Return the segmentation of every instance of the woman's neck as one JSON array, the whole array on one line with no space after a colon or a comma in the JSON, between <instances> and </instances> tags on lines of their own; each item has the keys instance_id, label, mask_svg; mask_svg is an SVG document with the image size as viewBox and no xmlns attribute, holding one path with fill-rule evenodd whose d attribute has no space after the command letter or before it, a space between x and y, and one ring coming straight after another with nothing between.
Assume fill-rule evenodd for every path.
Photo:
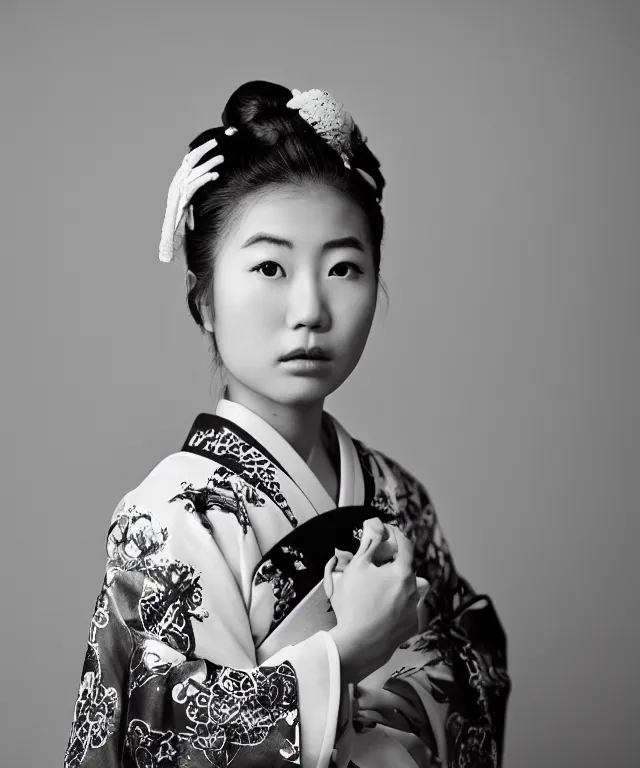
<instances>
[{"instance_id":1,"label":"woman's neck","mask_svg":"<svg viewBox=\"0 0 640 768\"><path fill-rule=\"evenodd\" d=\"M224 392L224 397L245 407L257 414L285 438L306 463L314 452L316 456L321 449L321 438L322 418L324 399L308 404L284 405L269 399L247 388L237 381L229 379Z\"/></svg>"}]
</instances>

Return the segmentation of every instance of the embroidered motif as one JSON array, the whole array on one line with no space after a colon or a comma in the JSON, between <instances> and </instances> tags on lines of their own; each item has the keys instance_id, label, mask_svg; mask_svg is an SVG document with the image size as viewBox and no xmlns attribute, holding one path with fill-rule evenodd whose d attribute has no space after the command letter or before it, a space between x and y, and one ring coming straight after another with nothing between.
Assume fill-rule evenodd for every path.
<instances>
[{"instance_id":1,"label":"embroidered motif","mask_svg":"<svg viewBox=\"0 0 640 768\"><path fill-rule=\"evenodd\" d=\"M291 556L294 568L297 570L306 570L306 566L304 560L303 554L297 549L288 545L284 545L281 547L281 551Z\"/></svg>"},{"instance_id":2,"label":"embroidered motif","mask_svg":"<svg viewBox=\"0 0 640 768\"><path fill-rule=\"evenodd\" d=\"M458 768L494 768L498 763L497 742L492 738L490 720L478 725L474 725L465 717L458 712L452 712L447 719L446 726L448 749L451 756L450 763Z\"/></svg>"},{"instance_id":3,"label":"embroidered motif","mask_svg":"<svg viewBox=\"0 0 640 768\"><path fill-rule=\"evenodd\" d=\"M214 765L231 764L240 747L260 745L268 737L277 738L280 755L295 764L299 764L300 748L298 741L299 728L295 727L298 720L296 674L290 662L284 662L276 667L264 667L248 670L219 667L201 683L190 679L175 686L172 694L175 701L186 705L187 716L193 724L188 735L194 748L203 752L206 758ZM285 721L289 734L295 738L293 742L283 734L281 729L273 727L281 720Z\"/></svg>"},{"instance_id":4,"label":"embroidered motif","mask_svg":"<svg viewBox=\"0 0 640 768\"><path fill-rule=\"evenodd\" d=\"M107 540L108 563L107 567L108 581L113 580L118 569L144 574L144 580L138 608L142 629L157 639L166 642L177 651L187 654L194 650L195 644L191 619L202 621L209 615L202 607L202 591L197 574L192 566L173 559L158 558L168 539L168 532L148 511L139 509L134 504L126 508L119 509L109 532Z\"/></svg>"},{"instance_id":5,"label":"embroidered motif","mask_svg":"<svg viewBox=\"0 0 640 768\"><path fill-rule=\"evenodd\" d=\"M183 492L171 498L169 503L181 500L185 501L185 509L194 514L209 533L213 536L213 529L207 513L214 510L234 515L241 526L245 535L251 526L250 520L247 509L247 503L256 507L265 505L265 500L255 488L226 468L220 466L208 480L207 485L201 488L196 488L190 483L182 482Z\"/></svg>"},{"instance_id":6,"label":"embroidered motif","mask_svg":"<svg viewBox=\"0 0 640 768\"><path fill-rule=\"evenodd\" d=\"M147 510L139 510L135 504L127 507L122 503L114 514L113 521L107 537L107 545L108 567L125 570L139 569L141 563L154 556L163 549L168 539L168 532Z\"/></svg>"},{"instance_id":7,"label":"embroidered motif","mask_svg":"<svg viewBox=\"0 0 640 768\"><path fill-rule=\"evenodd\" d=\"M89 749L96 749L102 747L110 735L116 731L116 714L118 707L118 697L117 690L104 684L97 640L97 631L107 626L109 620L107 596L104 585L97 600L89 632L89 639L78 696L75 704L69 740L64 758L65 768L79 768Z\"/></svg>"},{"instance_id":8,"label":"embroidered motif","mask_svg":"<svg viewBox=\"0 0 640 768\"><path fill-rule=\"evenodd\" d=\"M107 575L92 618L87 653L65 763L66 768L80 768L89 750L105 746L110 737L124 740L124 751L134 765L146 768L184 767L205 761L212 765L244 764L267 754L271 765L300 765L296 677L292 665L240 670L188 659L196 652L192 621L207 618L198 574L191 565L162 556L169 539L168 529L143 508L126 504L126 497L115 512L107 543ZM394 671L387 682L409 688L414 677L447 709L442 723L448 746L449 768L496 767L500 751L499 714L510 686L500 638L493 626L490 601L485 605L455 569L427 491L407 471L379 452L357 448L362 461L368 507L333 510L305 523L269 552L254 574L254 586L268 581L275 596L272 629L314 588L328 547L348 547L362 536L362 520L374 510L385 521L398 526L414 540L417 573L432 584L428 597L430 620L426 631L405 643L407 664ZM281 491L277 473L282 471L275 463L228 430L210 430L196 434L210 440L223 465L216 469L203 488L185 481L170 502L179 502L212 534L210 511L233 515L246 535L251 524L249 513ZM116 636L110 636L119 613L109 617L109 608L116 603L126 624L116 630L131 638L134 647L113 666L110 662ZM116 738L120 695L125 696L131 695L128 727ZM129 663L128 683L114 679ZM166 702L170 716L157 703ZM292 528L298 523L289 509ZM251 461L246 468L241 465L247 455ZM340 522L337 513L351 513ZM434 754L430 764L441 764Z\"/></svg>"},{"instance_id":9,"label":"embroidered motif","mask_svg":"<svg viewBox=\"0 0 640 768\"><path fill-rule=\"evenodd\" d=\"M392 515L403 532L412 538L414 545L414 568L420 564L421 573L434 588L445 581L450 573L454 571L448 546L438 525L434 507L424 486L398 464L381 453L365 447L359 444L365 470L374 482L374 491L372 504L383 514Z\"/></svg>"},{"instance_id":10,"label":"embroidered motif","mask_svg":"<svg viewBox=\"0 0 640 768\"><path fill-rule=\"evenodd\" d=\"M263 667L252 670L239 670L213 665L214 674L193 676L173 687L172 699L183 706L190 724L184 732L154 730L142 719L131 719L125 739L125 753L132 757L136 766L147 768L162 768L172 766L186 768L204 757L213 766L230 766L240 750L257 746L269 739L271 749L277 747L284 765L300 765L300 754L296 680L295 671L290 663L286 661L275 667Z\"/></svg>"},{"instance_id":11,"label":"embroidered motif","mask_svg":"<svg viewBox=\"0 0 640 768\"><path fill-rule=\"evenodd\" d=\"M294 582L292 578L284 575L282 571L275 567L271 559L263 562L256 571L254 578L254 585L259 585L263 583L270 583L272 587L275 600L272 627L279 623L289 612L290 605L297 597L294 587Z\"/></svg>"},{"instance_id":12,"label":"embroidered motif","mask_svg":"<svg viewBox=\"0 0 640 768\"><path fill-rule=\"evenodd\" d=\"M421 664L401 667L393 672L390 679L401 679L423 674L434 698L441 703L449 703L449 710L445 726L449 765L455 768L496 767L498 763L498 749L492 714L507 698L511 683L505 668L496 668L497 637L490 637L488 644L494 655L482 652L485 643L469 637L464 627L465 619L471 622L468 611L478 608L483 596L477 596L468 583L455 570L449 549L438 522L434 507L424 486L395 462L379 452L357 443L365 473L373 484L373 506L382 513L393 512L400 529L414 541L414 567L418 575L426 579L431 586L426 602L431 617L426 631L405 643L400 647L422 654ZM496 615L489 601L485 599L487 616Z\"/></svg>"},{"instance_id":13,"label":"embroidered motif","mask_svg":"<svg viewBox=\"0 0 640 768\"><path fill-rule=\"evenodd\" d=\"M150 565L145 568L145 576L143 589L139 604L139 613L144 630L181 653L188 654L194 650L195 642L191 618L202 621L209 616L208 612L201 607L202 597L202 590L193 566L173 560L164 560L155 565Z\"/></svg>"},{"instance_id":14,"label":"embroidered motif","mask_svg":"<svg viewBox=\"0 0 640 768\"><path fill-rule=\"evenodd\" d=\"M194 662L187 657L195 651L192 619L202 621L209 615L202 607L202 590L194 566L162 556L170 534L149 511L123 501L114 514L107 541L107 574L95 608L89 635L89 643L69 741L65 755L65 768L80 768L89 750L102 748L117 730L118 690L104 683L98 648L115 653L115 667L126 658L118 655L118 633L122 633L134 643L128 658L128 686L123 682L123 696L129 694L129 721L124 738L124 750L136 766L147 768L186 767L204 759L213 765L228 765L241 750L265 743L272 765L300 765L300 733L295 669L286 661L278 666L243 671L202 661L194 674ZM152 728L152 723L163 722L166 714L160 706L166 686L170 684L174 701L184 707L182 712L174 705L178 726L172 718L166 730ZM256 489L237 476L228 479L240 504L260 504ZM110 600L120 601L121 623L102 641L100 632L108 628ZM152 708L154 720L150 722L135 717L135 709L142 702ZM154 678L160 684L145 691L144 687ZM291 557L302 557L292 548ZM107 674L115 673L110 663Z\"/></svg>"},{"instance_id":15,"label":"embroidered motif","mask_svg":"<svg viewBox=\"0 0 640 768\"><path fill-rule=\"evenodd\" d=\"M226 427L195 431L188 441L188 445L210 453L215 456L220 457L221 461L230 460L234 463L233 470L241 477L273 500L282 511L292 526L296 527L298 523L283 494L279 482L275 479L278 468L259 450L240 438L236 433Z\"/></svg>"},{"instance_id":16,"label":"embroidered motif","mask_svg":"<svg viewBox=\"0 0 640 768\"><path fill-rule=\"evenodd\" d=\"M381 488L377 490L375 497L372 499L372 506L379 510L382 514L387 515L393 514L394 511L392 501L390 496L385 489Z\"/></svg>"},{"instance_id":17,"label":"embroidered motif","mask_svg":"<svg viewBox=\"0 0 640 768\"><path fill-rule=\"evenodd\" d=\"M151 729L147 723L139 719L133 719L129 724L125 739L125 753L132 757L134 765L140 768L163 768L170 766L185 768L189 763L190 755L193 751L189 743L189 736L185 734L177 734L170 730L163 732Z\"/></svg>"},{"instance_id":18,"label":"embroidered motif","mask_svg":"<svg viewBox=\"0 0 640 768\"><path fill-rule=\"evenodd\" d=\"M166 676L170 670L185 661L186 657L165 644L147 636L140 632L130 629L131 634L134 645L134 650L131 656L129 682L129 695L135 689L142 686L149 680L158 676Z\"/></svg>"}]
</instances>

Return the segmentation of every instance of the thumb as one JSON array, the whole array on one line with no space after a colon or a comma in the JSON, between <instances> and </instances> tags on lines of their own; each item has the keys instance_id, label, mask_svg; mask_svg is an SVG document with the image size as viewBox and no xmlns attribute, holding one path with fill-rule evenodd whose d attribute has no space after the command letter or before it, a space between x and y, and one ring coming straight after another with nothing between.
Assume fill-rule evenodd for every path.
<instances>
[{"instance_id":1,"label":"thumb","mask_svg":"<svg viewBox=\"0 0 640 768\"><path fill-rule=\"evenodd\" d=\"M389 536L386 526L380 522L379 525L363 526L363 533L359 547L353 559L366 560L371 562L380 543Z\"/></svg>"},{"instance_id":2,"label":"thumb","mask_svg":"<svg viewBox=\"0 0 640 768\"><path fill-rule=\"evenodd\" d=\"M337 558L337 562L334 567L334 571L343 572L354 556L349 550L342 550L335 547L335 557Z\"/></svg>"},{"instance_id":3,"label":"thumb","mask_svg":"<svg viewBox=\"0 0 640 768\"><path fill-rule=\"evenodd\" d=\"M328 599L330 600L333 594L333 581L332 574L335 566L338 560L338 558L334 555L325 565L323 582L323 586Z\"/></svg>"}]
</instances>

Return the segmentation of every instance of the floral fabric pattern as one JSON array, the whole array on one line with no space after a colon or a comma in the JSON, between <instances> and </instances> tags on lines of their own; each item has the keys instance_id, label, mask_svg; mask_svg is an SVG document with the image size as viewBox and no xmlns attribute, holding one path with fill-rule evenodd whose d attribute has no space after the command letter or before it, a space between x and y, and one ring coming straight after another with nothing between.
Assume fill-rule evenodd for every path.
<instances>
[{"instance_id":1,"label":"floral fabric pattern","mask_svg":"<svg viewBox=\"0 0 640 768\"><path fill-rule=\"evenodd\" d=\"M190 448L196 448L201 452L216 458L255 488L271 498L283 512L293 527L297 525L297 521L275 477L277 467L264 452L246 442L232 430L224 426L199 429L192 432L186 444Z\"/></svg>"},{"instance_id":2,"label":"floral fabric pattern","mask_svg":"<svg viewBox=\"0 0 640 768\"><path fill-rule=\"evenodd\" d=\"M255 488L226 468L220 466L208 480L207 485L197 489L190 483L183 483L184 490L172 498L171 502L181 500L187 502L187 507L200 521L205 528L213 535L213 530L207 513L214 510L234 515L245 535L250 526L247 504L258 506L264 506L264 498Z\"/></svg>"},{"instance_id":3,"label":"floral fabric pattern","mask_svg":"<svg viewBox=\"0 0 640 768\"><path fill-rule=\"evenodd\" d=\"M91 622L88 645L83 672L73 716L73 721L66 756L66 764L70 768L78 768L82 763L89 749L99 749L116 730L116 711L118 704L118 693L115 687L105 685L103 681L97 636L97 631L107 626L109 619L107 600L104 587L97 600L94 615Z\"/></svg>"},{"instance_id":4,"label":"floral fabric pattern","mask_svg":"<svg viewBox=\"0 0 640 768\"><path fill-rule=\"evenodd\" d=\"M402 647L416 653L418 664L396 670L389 682L419 680L428 687L437 702L449 704L445 728L449 767L454 768L499 767L502 759L505 713L511 685L506 666L506 637L489 596L476 594L470 585L455 569L448 545L442 533L432 501L424 486L398 464L381 453L359 445L364 467L374 485L374 506L386 513L393 509L396 524L414 540L414 565L417 575L426 579L431 586L427 597L430 619L428 628Z\"/></svg>"},{"instance_id":5,"label":"floral fabric pattern","mask_svg":"<svg viewBox=\"0 0 640 768\"><path fill-rule=\"evenodd\" d=\"M299 731L296 676L290 663L241 670L212 663L196 657L193 621L204 622L210 615L202 606L200 579L193 566L166 555L171 533L147 510L126 503L126 498L117 507L107 539L107 572L91 623L86 657L64 762L65 767L131 765L140 768L167 768L171 766L226 766L232 762L239 767L253 765L253 748L266 749L273 766L300 765ZM120 742L123 746L123 764L118 756Z\"/></svg>"},{"instance_id":6,"label":"floral fabric pattern","mask_svg":"<svg viewBox=\"0 0 640 768\"><path fill-rule=\"evenodd\" d=\"M332 605L315 591L335 548L356 552L366 518L377 516L405 532L414 541L414 570L430 586L426 598L429 620L425 630L401 646L383 687L409 701L414 709L407 726L423 746L422 764L431 768L501 768L506 707L511 685L507 670L506 637L490 598L475 591L456 569L433 504L424 486L397 462L353 440L364 478L364 502L361 506L340 507L304 518L283 495L285 468L249 435L222 419L201 414L193 426L172 471L154 473L153 482L126 495L114 512L108 532L106 575L95 606L64 764L65 768L125 768L301 766L303 741L297 670L287 657L257 665L248 659L267 638L276 644L279 632L289 632L305 597L308 614L331 627ZM255 533L261 522L282 525L261 552ZM261 632L252 635L254 616ZM242 647L248 636L257 646ZM319 768L331 768L328 756Z\"/></svg>"}]
</instances>

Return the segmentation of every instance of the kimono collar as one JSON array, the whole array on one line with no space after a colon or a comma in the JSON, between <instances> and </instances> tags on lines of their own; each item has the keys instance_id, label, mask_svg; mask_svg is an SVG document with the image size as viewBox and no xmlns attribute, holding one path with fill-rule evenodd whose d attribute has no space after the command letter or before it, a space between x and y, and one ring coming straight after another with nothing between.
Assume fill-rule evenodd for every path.
<instances>
[{"instance_id":1,"label":"kimono collar","mask_svg":"<svg viewBox=\"0 0 640 768\"><path fill-rule=\"evenodd\" d=\"M222 397L219 401L215 411L216 415L234 423L253 436L282 466L307 497L318 513L335 508L335 504L314 473L303 459L280 433L260 416L246 407ZM338 506L347 506L362 505L364 501L364 482L360 461L352 439L343 427L333 416L324 411L322 415L330 420L335 430L338 441L340 468L340 485L338 497Z\"/></svg>"}]
</instances>

